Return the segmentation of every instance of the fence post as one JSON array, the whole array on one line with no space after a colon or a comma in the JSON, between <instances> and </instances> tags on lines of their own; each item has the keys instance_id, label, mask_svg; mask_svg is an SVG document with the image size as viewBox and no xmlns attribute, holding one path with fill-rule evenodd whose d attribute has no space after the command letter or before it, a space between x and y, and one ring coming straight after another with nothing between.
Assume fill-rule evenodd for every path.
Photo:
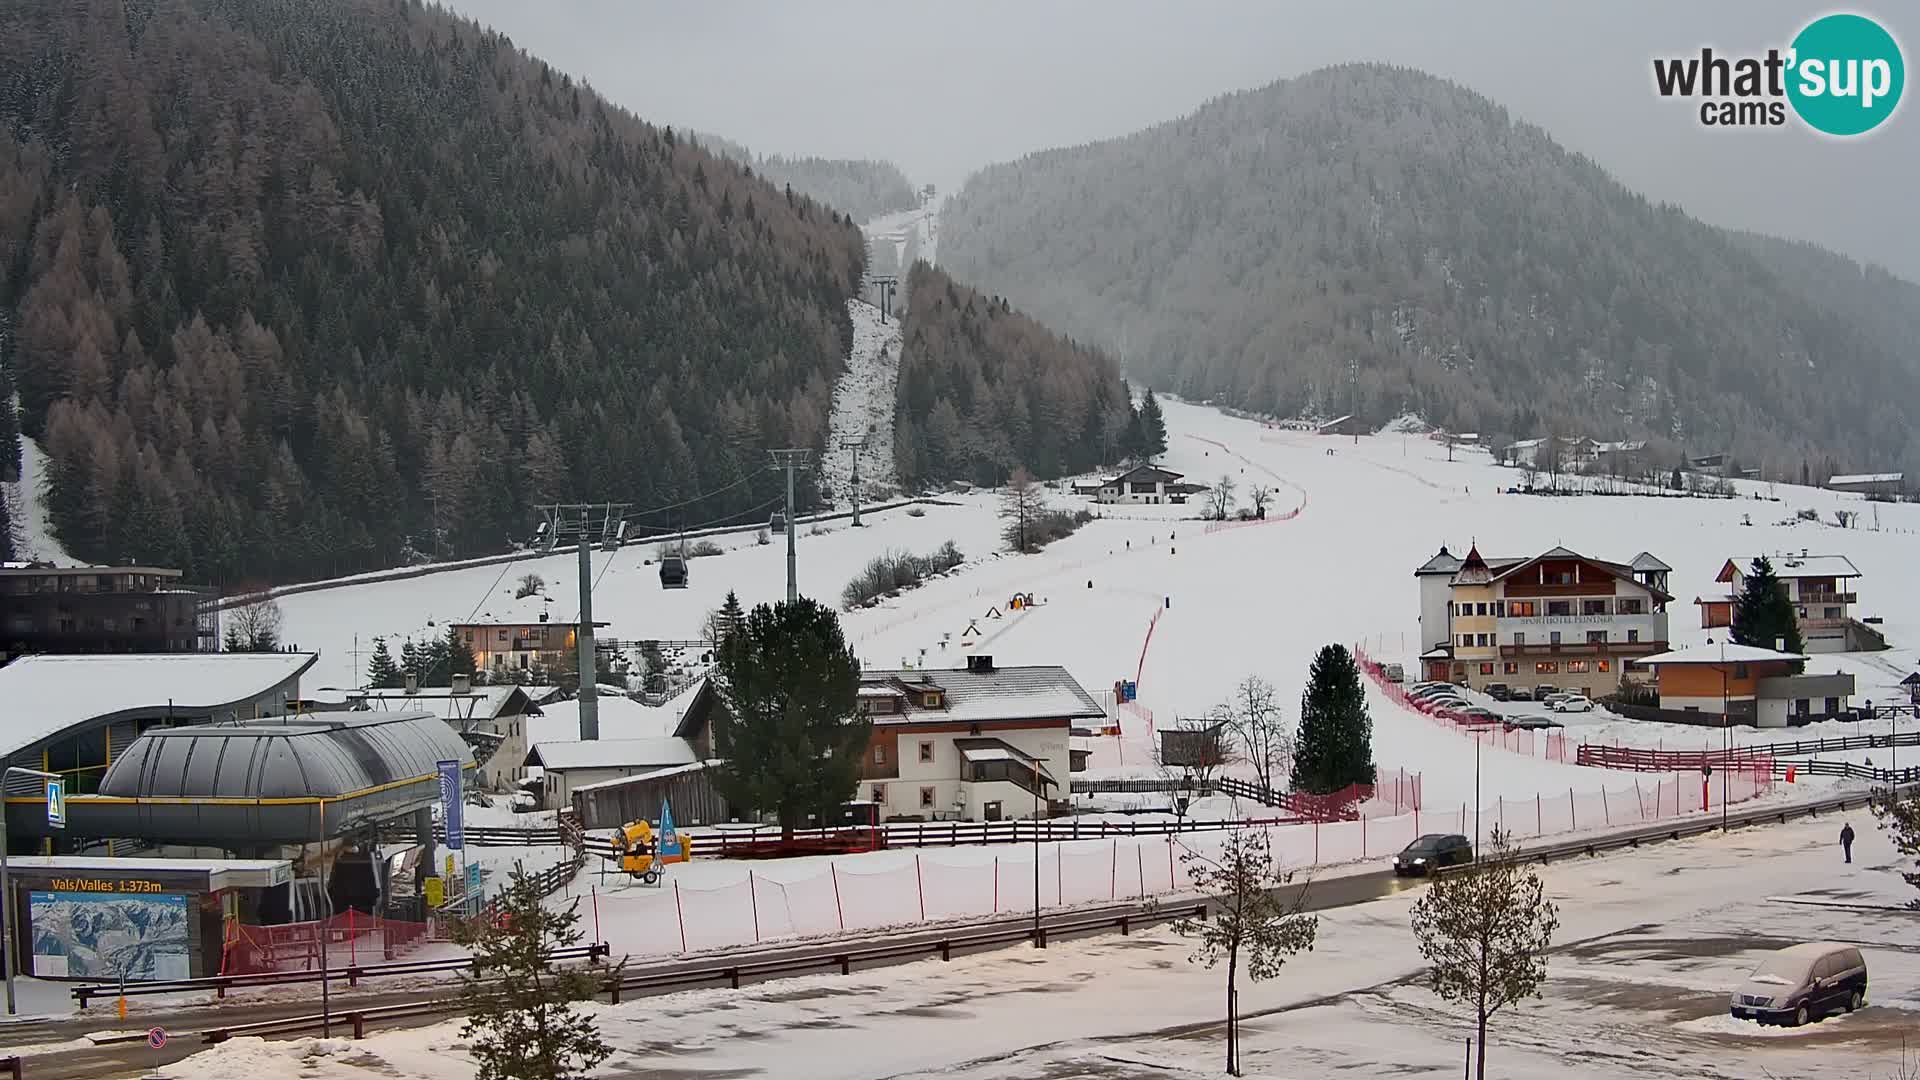
<instances>
[{"instance_id":1,"label":"fence post","mask_svg":"<svg viewBox=\"0 0 1920 1080\"><path fill-rule=\"evenodd\" d=\"M1540 793L1536 791L1536 837L1544 835L1542 801L1542 797Z\"/></svg>"},{"instance_id":2,"label":"fence post","mask_svg":"<svg viewBox=\"0 0 1920 1080\"><path fill-rule=\"evenodd\" d=\"M364 1039L365 1035L364 1026L364 1015L358 1011L349 1014L348 1018L351 1024L352 1038L356 1040Z\"/></svg>"},{"instance_id":3,"label":"fence post","mask_svg":"<svg viewBox=\"0 0 1920 1080\"><path fill-rule=\"evenodd\" d=\"M998 911L999 879L999 858L996 854L993 861L993 911L996 915ZM837 896L837 880L836 882L836 898Z\"/></svg>"},{"instance_id":4,"label":"fence post","mask_svg":"<svg viewBox=\"0 0 1920 1080\"><path fill-rule=\"evenodd\" d=\"M688 951L683 905L681 895L680 882L676 879L674 883L674 893L677 917L683 953Z\"/></svg>"},{"instance_id":5,"label":"fence post","mask_svg":"<svg viewBox=\"0 0 1920 1080\"><path fill-rule=\"evenodd\" d=\"M1142 848L1137 844L1135 845L1139 887L1139 895L1144 898L1146 892L1144 878L1144 858Z\"/></svg>"},{"instance_id":6,"label":"fence post","mask_svg":"<svg viewBox=\"0 0 1920 1080\"><path fill-rule=\"evenodd\" d=\"M1574 790L1570 786L1569 791L1570 823L1573 830L1578 831L1577 812Z\"/></svg>"},{"instance_id":7,"label":"fence post","mask_svg":"<svg viewBox=\"0 0 1920 1080\"><path fill-rule=\"evenodd\" d=\"M748 880L751 907L753 916L754 934L754 939L757 944L760 940L760 932L757 908L757 891L753 872L750 868Z\"/></svg>"},{"instance_id":8,"label":"fence post","mask_svg":"<svg viewBox=\"0 0 1920 1080\"><path fill-rule=\"evenodd\" d=\"M920 853L916 851L915 858L916 885L918 896L920 919L923 923L926 919L924 887L921 865L921 858Z\"/></svg>"},{"instance_id":9,"label":"fence post","mask_svg":"<svg viewBox=\"0 0 1920 1080\"><path fill-rule=\"evenodd\" d=\"M1110 874L1110 900L1117 899L1117 838L1112 843Z\"/></svg>"},{"instance_id":10,"label":"fence post","mask_svg":"<svg viewBox=\"0 0 1920 1080\"><path fill-rule=\"evenodd\" d=\"M1169 868L1169 893L1176 891L1177 887L1175 876L1173 849L1174 845L1174 838L1170 835L1167 839L1168 862Z\"/></svg>"},{"instance_id":11,"label":"fence post","mask_svg":"<svg viewBox=\"0 0 1920 1080\"><path fill-rule=\"evenodd\" d=\"M348 911L349 925L348 939L350 950L350 967L357 966L357 936L355 932L355 909L350 906ZM350 979L350 986L357 985Z\"/></svg>"}]
</instances>

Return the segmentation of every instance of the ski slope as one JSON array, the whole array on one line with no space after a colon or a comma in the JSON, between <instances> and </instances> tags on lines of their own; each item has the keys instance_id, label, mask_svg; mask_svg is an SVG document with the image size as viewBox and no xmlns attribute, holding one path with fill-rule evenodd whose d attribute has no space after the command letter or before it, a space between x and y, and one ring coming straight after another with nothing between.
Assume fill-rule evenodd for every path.
<instances>
[{"instance_id":1,"label":"ski slope","mask_svg":"<svg viewBox=\"0 0 1920 1080\"><path fill-rule=\"evenodd\" d=\"M876 501L872 495L896 489L893 449L895 398L901 351L901 325L897 318L882 319L880 308L859 300L847 301L854 332L847 368L836 383L830 417L828 444L822 462L825 494L835 506L850 506L855 449L842 446L843 440L865 438L867 444L857 451L863 501Z\"/></svg>"},{"instance_id":2,"label":"ski slope","mask_svg":"<svg viewBox=\"0 0 1920 1080\"><path fill-rule=\"evenodd\" d=\"M1869 657L1816 658L1813 670L1847 664L1859 677L1859 698L1889 699L1920 638L1920 579L1910 567L1920 526L1920 505L1881 505L1879 531L1796 522L1796 509L1861 508L1857 497L1781 485L1776 501L1606 497L1550 498L1495 493L1520 477L1473 450L1455 452L1420 436L1324 437L1278 430L1197 405L1162 399L1171 439L1163 464L1199 482L1265 483L1278 491L1266 523L1208 533L1196 506L1121 506L1036 556L999 556L995 500L986 494L952 497L914 517L900 509L872 514L860 530L839 522L797 536L801 592L831 602L867 559L888 549L925 552L952 538L970 560L961 570L877 607L844 615L847 636L866 665L958 667L967 653L990 653L999 664L1062 664L1095 695L1138 675L1139 701L1161 724L1208 710L1248 673L1272 679L1285 702L1297 702L1313 652L1326 643L1367 641L1378 658L1412 664L1420 639L1414 569L1444 543L1457 552L1476 542L1488 554L1525 555L1558 545L1621 561L1644 549L1672 564L1670 624L1676 647L1705 640L1690 599L1711 589L1713 575L1728 555L1791 549L1848 555L1861 570L1862 612L1881 615L1895 650ZM351 653L357 637L363 660L375 634L422 636L454 620L574 619L579 604L573 554L283 598L289 641L322 651L315 686L357 682ZM646 546L593 554L596 618L613 623L604 633L621 638L689 639L731 588L749 605L784 596L784 546L743 534L723 539L727 554L693 561L689 589L661 590ZM1375 756L1381 766L1421 772L1431 806L1471 799L1475 786L1473 742L1375 696ZM1626 776L1486 749L1478 783L1483 798L1523 798L1622 785ZM1149 770L1151 734L1130 717L1123 741L1102 740L1094 764L1105 772ZM553 599L513 600L513 582L528 569L541 573ZM1014 592L1032 593L1037 606L1014 614L1005 603ZM1608 735L1632 739L1634 726L1614 721ZM1082 502L1061 487L1049 496L1061 506Z\"/></svg>"}]
</instances>

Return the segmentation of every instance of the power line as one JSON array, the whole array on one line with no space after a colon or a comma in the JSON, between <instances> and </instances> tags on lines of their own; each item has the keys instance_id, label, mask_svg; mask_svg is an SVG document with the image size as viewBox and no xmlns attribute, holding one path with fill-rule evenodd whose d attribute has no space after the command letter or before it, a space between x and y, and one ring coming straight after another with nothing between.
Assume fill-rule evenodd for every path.
<instances>
[{"instance_id":1,"label":"power line","mask_svg":"<svg viewBox=\"0 0 1920 1080\"><path fill-rule=\"evenodd\" d=\"M726 524L732 519L757 513L765 510L783 501L785 496L781 494L756 506L737 512L687 526L683 526L679 531L683 533ZM590 586L590 592L597 590L601 580L611 567L617 552L611 554L596 574ZM580 615L580 609L577 605L572 622L578 623ZM790 521L787 528L791 529L793 525Z\"/></svg>"}]
</instances>

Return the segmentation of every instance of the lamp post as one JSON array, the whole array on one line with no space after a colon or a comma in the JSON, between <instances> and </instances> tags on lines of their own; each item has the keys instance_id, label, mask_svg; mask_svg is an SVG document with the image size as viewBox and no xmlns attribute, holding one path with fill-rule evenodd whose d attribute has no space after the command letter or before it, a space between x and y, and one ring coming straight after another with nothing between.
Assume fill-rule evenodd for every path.
<instances>
[{"instance_id":1,"label":"lamp post","mask_svg":"<svg viewBox=\"0 0 1920 1080\"><path fill-rule=\"evenodd\" d=\"M11 904L12 897L7 862L9 842L5 832L4 799L0 797L0 962L4 963L4 981L7 1014L16 1014L15 973L16 962L15 919ZM0 776L0 796L15 775L38 777L43 780L59 780L57 774L16 766L8 766Z\"/></svg>"},{"instance_id":2,"label":"lamp post","mask_svg":"<svg viewBox=\"0 0 1920 1080\"><path fill-rule=\"evenodd\" d=\"M1474 810L1475 830L1473 852L1473 859L1476 864L1481 858L1481 785L1480 778L1481 756L1481 733L1477 730L1474 735L1475 749Z\"/></svg>"},{"instance_id":3,"label":"lamp post","mask_svg":"<svg viewBox=\"0 0 1920 1080\"><path fill-rule=\"evenodd\" d=\"M1042 818L1040 809L1041 787L1039 767L1036 762L1033 771L1035 805L1033 829L1034 879L1033 904L1034 910L1034 942L1036 948L1044 947L1041 925L1040 876L1041 849L1040 836Z\"/></svg>"}]
</instances>

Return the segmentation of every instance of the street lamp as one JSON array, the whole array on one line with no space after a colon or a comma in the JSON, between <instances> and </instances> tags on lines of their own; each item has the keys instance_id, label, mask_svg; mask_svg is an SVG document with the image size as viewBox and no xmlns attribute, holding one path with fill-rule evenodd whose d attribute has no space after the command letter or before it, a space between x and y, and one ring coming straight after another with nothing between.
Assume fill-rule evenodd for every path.
<instances>
[{"instance_id":1,"label":"street lamp","mask_svg":"<svg viewBox=\"0 0 1920 1080\"><path fill-rule=\"evenodd\" d=\"M1034 888L1033 892L1034 924L1033 930L1035 948L1044 947L1041 925L1040 871L1041 854L1040 835L1042 819L1040 805L1042 787L1039 767L1036 761L1033 770L1033 778L1035 805L1033 828Z\"/></svg>"},{"instance_id":2,"label":"street lamp","mask_svg":"<svg viewBox=\"0 0 1920 1080\"><path fill-rule=\"evenodd\" d=\"M15 971L16 963L15 920L11 905L12 896L7 861L9 842L5 829L4 812L4 799L0 797L0 963L4 963L4 981L7 1014L16 1014ZM50 772L9 765L0 776L0 796L16 775L37 777L43 780L58 781L59 776Z\"/></svg>"}]
</instances>

